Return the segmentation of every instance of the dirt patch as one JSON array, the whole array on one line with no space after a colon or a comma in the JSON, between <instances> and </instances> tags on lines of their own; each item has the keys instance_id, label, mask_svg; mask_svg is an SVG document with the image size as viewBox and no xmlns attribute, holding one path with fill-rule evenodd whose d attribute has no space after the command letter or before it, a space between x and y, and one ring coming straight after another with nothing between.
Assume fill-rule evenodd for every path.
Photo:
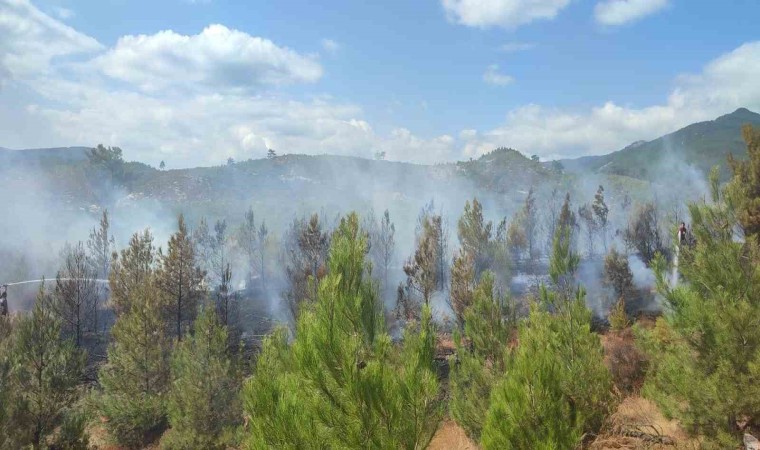
<instances>
[{"instance_id":1,"label":"dirt patch","mask_svg":"<svg viewBox=\"0 0 760 450\"><path fill-rule=\"evenodd\" d=\"M468 438L464 430L453 420L445 420L440 426L427 449L430 450L477 450L479 447Z\"/></svg>"}]
</instances>

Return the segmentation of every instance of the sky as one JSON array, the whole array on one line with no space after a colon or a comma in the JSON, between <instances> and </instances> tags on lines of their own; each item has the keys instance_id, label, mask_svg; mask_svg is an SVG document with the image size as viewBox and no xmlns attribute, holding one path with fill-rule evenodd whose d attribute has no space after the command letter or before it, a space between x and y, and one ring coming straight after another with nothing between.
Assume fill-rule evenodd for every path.
<instances>
[{"instance_id":1,"label":"sky","mask_svg":"<svg viewBox=\"0 0 760 450\"><path fill-rule=\"evenodd\" d=\"M0 0L0 147L13 148L110 145L122 147L126 158L156 165L163 160L171 168L221 164L231 157L237 160L264 157L269 147L278 153L331 154L371 157L384 151L387 159L425 164L475 158L497 147L510 147L545 160L609 153L638 140L650 140L693 122L713 119L743 106L760 113L760 34L757 30L760 4L757 0L445 0L324 1L294 0L259 1L199 0Z\"/></svg>"}]
</instances>

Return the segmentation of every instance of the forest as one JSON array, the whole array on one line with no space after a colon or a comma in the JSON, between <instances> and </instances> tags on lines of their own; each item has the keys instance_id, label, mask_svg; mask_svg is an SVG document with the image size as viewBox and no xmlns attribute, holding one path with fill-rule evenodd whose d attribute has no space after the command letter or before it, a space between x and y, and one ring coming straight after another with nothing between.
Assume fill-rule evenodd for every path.
<instances>
[{"instance_id":1,"label":"forest","mask_svg":"<svg viewBox=\"0 0 760 450\"><path fill-rule=\"evenodd\" d=\"M482 448L487 449L738 448L760 429L760 128L743 128L746 158L728 157L726 178L716 166L704 182L709 195L675 206L627 195L624 189L596 185L587 199L563 182L525 191L507 217L490 201L473 196L455 213L430 200L415 217L396 218L389 210L336 213L327 208L293 218L283 227L250 206L237 219L176 216L167 240L158 241L151 228L137 229L123 245L117 245L112 215L104 208L87 239L66 244L57 257L55 277L34 282L36 296L27 308L13 307L14 283L3 286L0 320L0 449L163 448L167 449ZM88 163L112 180L126 184L136 167L123 162L120 149L100 146L88 151ZM662 420L638 422L625 410L633 404L650 406ZM463 436L459 445L440 440L452 428Z\"/></svg>"}]
</instances>

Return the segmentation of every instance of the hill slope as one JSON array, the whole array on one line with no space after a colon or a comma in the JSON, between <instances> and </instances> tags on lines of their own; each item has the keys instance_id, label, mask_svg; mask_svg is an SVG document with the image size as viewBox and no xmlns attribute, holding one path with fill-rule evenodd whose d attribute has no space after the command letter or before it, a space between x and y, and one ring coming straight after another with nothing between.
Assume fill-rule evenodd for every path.
<instances>
[{"instance_id":1,"label":"hill slope","mask_svg":"<svg viewBox=\"0 0 760 450\"><path fill-rule=\"evenodd\" d=\"M723 178L728 177L726 158L729 153L739 158L746 158L746 147L741 136L741 128L745 123L760 127L760 115L741 107L733 112L713 120L692 124L672 133L651 141L639 141L621 150L602 156L594 156L560 161L566 169L573 172L588 171L599 173L623 175L650 180L654 180L666 175L670 165L682 162L694 167L703 173L707 173L714 165L720 165Z\"/></svg>"}]
</instances>

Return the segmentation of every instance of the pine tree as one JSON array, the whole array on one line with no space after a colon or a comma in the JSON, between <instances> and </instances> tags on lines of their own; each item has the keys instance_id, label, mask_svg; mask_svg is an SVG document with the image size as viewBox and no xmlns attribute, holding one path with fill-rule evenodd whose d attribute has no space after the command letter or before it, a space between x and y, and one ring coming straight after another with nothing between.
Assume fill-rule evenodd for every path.
<instances>
[{"instance_id":1,"label":"pine tree","mask_svg":"<svg viewBox=\"0 0 760 450\"><path fill-rule=\"evenodd\" d=\"M537 218L537 212L535 204L535 197L533 188L531 187L528 192L521 212L522 222L528 246L528 255L531 260L537 256L538 248L536 244L537 228L538 223Z\"/></svg>"},{"instance_id":2,"label":"pine tree","mask_svg":"<svg viewBox=\"0 0 760 450\"><path fill-rule=\"evenodd\" d=\"M591 313L586 307L582 290L577 291L575 298L568 301L543 288L541 295L544 305L551 305L555 312L548 312L545 306L533 305L529 319L520 326L518 345L511 356L504 376L494 389L490 399L490 405L483 429L481 443L485 449L530 449L576 448L585 434L597 431L612 406L612 386L611 377L603 361L603 350L598 336L590 331Z\"/></svg>"},{"instance_id":3,"label":"pine tree","mask_svg":"<svg viewBox=\"0 0 760 450\"><path fill-rule=\"evenodd\" d=\"M269 231L264 221L262 221L258 230L258 244L259 242L258 250L259 268L261 287L262 292L267 292L267 280L268 274L266 262L267 258L267 249L270 242L269 237Z\"/></svg>"},{"instance_id":4,"label":"pine tree","mask_svg":"<svg viewBox=\"0 0 760 450\"><path fill-rule=\"evenodd\" d=\"M253 286L253 282L258 264L258 255L260 243L258 239L258 231L252 206L246 212L244 220L238 229L236 235L236 241L237 245L242 251L245 257L248 268L247 288L251 289Z\"/></svg>"},{"instance_id":5,"label":"pine tree","mask_svg":"<svg viewBox=\"0 0 760 450\"><path fill-rule=\"evenodd\" d=\"M107 209L105 209L99 222L99 226L91 230L87 244L89 255L89 259L94 269L95 277L103 279L107 279L109 275L112 261L112 250L116 244L114 238L110 233L110 223Z\"/></svg>"},{"instance_id":6,"label":"pine tree","mask_svg":"<svg viewBox=\"0 0 760 450\"><path fill-rule=\"evenodd\" d=\"M357 215L351 214L343 219L333 236L330 250L328 275L320 281L317 302L299 315L295 340L290 345L284 332L276 333L266 341L253 376L245 385L243 395L246 414L249 418L248 448L422 448L429 442L439 420L438 385L432 367L435 337L429 308L424 308L419 326L407 328L401 353L397 353L385 328L382 302L378 295L376 285L369 276L366 261L367 237L359 228Z\"/></svg>"},{"instance_id":7,"label":"pine tree","mask_svg":"<svg viewBox=\"0 0 760 450\"><path fill-rule=\"evenodd\" d=\"M110 295L110 301L117 314L122 314L130 310L134 292L139 289L153 276L154 266L154 256L153 237L147 228L141 233L136 233L131 237L128 247L120 252L118 257L114 259L109 277Z\"/></svg>"},{"instance_id":8,"label":"pine tree","mask_svg":"<svg viewBox=\"0 0 760 450\"><path fill-rule=\"evenodd\" d=\"M63 266L57 273L55 286L51 299L51 309L62 322L63 331L67 336L71 336L76 347L81 347L83 343L83 336L86 331L96 331L99 300L101 293L101 287L95 279L97 275L93 266L84 249L84 245L80 242L74 247L67 245L62 252L64 261Z\"/></svg>"},{"instance_id":9,"label":"pine tree","mask_svg":"<svg viewBox=\"0 0 760 450\"><path fill-rule=\"evenodd\" d=\"M464 334L455 333L456 359L452 361L452 370L450 376L450 409L452 417L462 426L473 440L479 441L485 417L489 407L490 394L497 380L502 377L506 369L506 361L508 354L508 345L516 325L514 310L509 304L496 290L494 276L489 272L485 272L473 295L473 303L467 307L464 313Z\"/></svg>"},{"instance_id":10,"label":"pine tree","mask_svg":"<svg viewBox=\"0 0 760 450\"><path fill-rule=\"evenodd\" d=\"M178 219L178 230L170 237L166 254L159 250L158 257L159 267L156 274L156 285L164 295L164 306L166 310L167 322L173 324L172 330L180 341L183 334L193 321L199 301L203 295L203 274L196 262L194 248L182 214Z\"/></svg>"},{"instance_id":11,"label":"pine tree","mask_svg":"<svg viewBox=\"0 0 760 450\"><path fill-rule=\"evenodd\" d=\"M747 146L748 159L744 161L738 161L729 156L729 163L733 171L733 177L728 188L728 194L736 201L738 221L747 237L760 237L760 128L755 128L750 125L745 125L742 130L743 137Z\"/></svg>"},{"instance_id":12,"label":"pine tree","mask_svg":"<svg viewBox=\"0 0 760 450\"><path fill-rule=\"evenodd\" d=\"M638 206L624 233L624 240L628 248L634 250L645 264L650 265L658 252L666 256L669 253L663 241L660 227L659 216L656 208L653 203L646 203L646 204Z\"/></svg>"},{"instance_id":13,"label":"pine tree","mask_svg":"<svg viewBox=\"0 0 760 450\"><path fill-rule=\"evenodd\" d=\"M196 322L193 333L188 335L174 350L171 361L172 383L167 402L168 417L171 428L161 441L162 448L175 449L224 449L234 445L235 429L242 415L238 394L240 380L236 366L227 351L228 337L227 329L219 321L212 307L207 306L202 309Z\"/></svg>"},{"instance_id":14,"label":"pine tree","mask_svg":"<svg viewBox=\"0 0 760 450\"><path fill-rule=\"evenodd\" d=\"M130 309L119 317L111 331L112 339L108 352L108 363L101 368L99 377L103 392L98 401L102 415L107 419L106 426L111 436L121 445L132 447L144 445L157 433L162 431L166 423L166 402L165 397L169 387L169 357L170 343L165 334L166 325L162 320L160 294L149 278L131 290L132 302Z\"/></svg>"},{"instance_id":15,"label":"pine tree","mask_svg":"<svg viewBox=\"0 0 760 450\"><path fill-rule=\"evenodd\" d=\"M606 253L608 249L608 243L607 241L609 233L609 209L605 201L604 193L604 189L602 185L599 185L598 189L595 195L594 201L592 204L592 209L602 236L603 247Z\"/></svg>"},{"instance_id":16,"label":"pine tree","mask_svg":"<svg viewBox=\"0 0 760 450\"><path fill-rule=\"evenodd\" d=\"M19 447L29 445L36 449L45 447L45 439L61 422L65 412L79 397L77 386L82 381L86 355L76 348L70 340L61 340L61 323L51 311L42 282L34 308L30 315L20 319L16 325L11 350L10 387L16 394L8 428L15 436L15 442Z\"/></svg>"},{"instance_id":17,"label":"pine tree","mask_svg":"<svg viewBox=\"0 0 760 450\"><path fill-rule=\"evenodd\" d=\"M565 199L554 235L552 255L550 259L549 273L553 283L567 296L572 289L572 283L580 261L580 257L574 250L574 229L576 224L575 217L570 208L570 198L568 193Z\"/></svg>"},{"instance_id":18,"label":"pine tree","mask_svg":"<svg viewBox=\"0 0 760 450\"><path fill-rule=\"evenodd\" d=\"M760 154L754 137L745 129L749 159L738 166L734 163L734 177L723 190L719 184L717 167L711 172L712 201L689 205L692 231L696 239L693 246L682 246L678 270L685 281L672 289L667 281L665 259L661 256L654 260L659 290L668 302L666 312L652 332L641 331L640 340L652 363L643 391L645 395L655 400L667 415L675 417L689 429L702 436L705 448L734 448L742 441L737 424L749 417L751 427L760 413L760 336L760 249L753 223L754 213L760 194L753 186L755 169L760 166Z\"/></svg>"},{"instance_id":19,"label":"pine tree","mask_svg":"<svg viewBox=\"0 0 760 450\"><path fill-rule=\"evenodd\" d=\"M460 250L454 258L451 270L450 303L456 319L459 330L463 329L465 322L465 312L472 303L475 286L475 270L472 258L469 254Z\"/></svg>"},{"instance_id":20,"label":"pine tree","mask_svg":"<svg viewBox=\"0 0 760 450\"><path fill-rule=\"evenodd\" d=\"M438 275L439 228L433 219L426 217L422 223L421 233L418 239L418 243L414 255L410 256L404 265L403 270L407 277L406 285L399 288L399 296L396 309L397 316L406 320L419 319L422 305L429 305L431 299L439 284Z\"/></svg>"},{"instance_id":21,"label":"pine tree","mask_svg":"<svg viewBox=\"0 0 760 450\"><path fill-rule=\"evenodd\" d=\"M463 253L467 255L474 262L475 275L476 279L480 279L480 274L485 270L491 268L491 242L493 223L484 221L481 203L477 199L473 199L472 203L466 202L463 214L460 218L457 226L458 236Z\"/></svg>"}]
</instances>

